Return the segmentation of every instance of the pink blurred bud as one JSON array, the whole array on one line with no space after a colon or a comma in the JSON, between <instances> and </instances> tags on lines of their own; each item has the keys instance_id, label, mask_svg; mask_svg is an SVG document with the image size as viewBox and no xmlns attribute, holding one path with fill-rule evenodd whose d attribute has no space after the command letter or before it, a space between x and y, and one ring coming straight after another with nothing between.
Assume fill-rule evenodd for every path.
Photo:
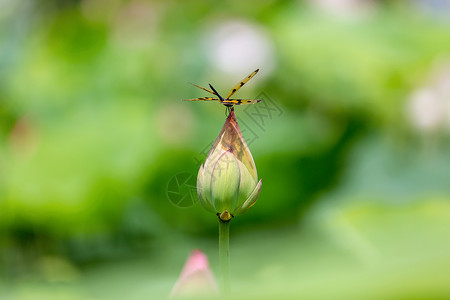
<instances>
[{"instance_id":1,"label":"pink blurred bud","mask_svg":"<svg viewBox=\"0 0 450 300\"><path fill-rule=\"evenodd\" d=\"M208 257L200 250L194 250L190 255L185 264L178 280L171 291L170 298L199 297L209 297L218 295L218 288L213 275L209 267Z\"/></svg>"}]
</instances>

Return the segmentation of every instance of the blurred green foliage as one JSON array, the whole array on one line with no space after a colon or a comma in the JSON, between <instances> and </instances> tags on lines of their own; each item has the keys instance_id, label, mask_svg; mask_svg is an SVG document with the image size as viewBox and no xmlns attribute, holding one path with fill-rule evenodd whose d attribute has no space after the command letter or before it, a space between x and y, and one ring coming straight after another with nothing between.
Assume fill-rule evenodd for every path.
<instances>
[{"instance_id":1,"label":"blurred green foliage","mask_svg":"<svg viewBox=\"0 0 450 300\"><path fill-rule=\"evenodd\" d=\"M244 297L261 296L264 290L246 290L246 283L271 285L266 295L297 295L345 298L404 299L412 297L436 299L450 293L442 278L448 275L449 253L448 235L450 204L448 122L435 128L422 130L408 113L412 94L434 80L434 70L450 60L450 28L447 17L431 16L405 1L377 2L369 9L342 15L330 14L301 1L236 2L136 1L12 1L0 1L0 245L1 295L27 299L79 299L119 297L118 286L109 290L104 286L126 281L137 289L133 296L140 299L151 293L167 295L189 250L202 246L215 262L216 219L197 204L187 208L176 207L168 200L168 181L181 172L197 174L199 163L224 122L224 108L216 104L180 101L202 95L186 81L202 85L212 82L221 91L229 88L254 69L232 73L220 68L220 47L213 38L227 22L241 21L269 40L272 49L261 65L261 72L239 92L239 97L250 98L264 92L266 103L274 103L279 112L255 123L255 108L237 107L237 114L255 161L263 186L257 205L244 216L232 221L232 243L235 253L236 290ZM407 270L429 276L425 284L420 276L409 275ZM71 282L70 288L52 283ZM147 289L138 289L152 282Z\"/></svg>"}]
</instances>

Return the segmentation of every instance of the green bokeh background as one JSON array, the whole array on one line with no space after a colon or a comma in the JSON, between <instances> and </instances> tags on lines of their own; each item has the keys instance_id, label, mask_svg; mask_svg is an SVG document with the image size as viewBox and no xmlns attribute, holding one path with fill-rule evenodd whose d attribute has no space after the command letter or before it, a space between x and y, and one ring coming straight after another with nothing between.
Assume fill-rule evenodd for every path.
<instances>
[{"instance_id":1,"label":"green bokeh background","mask_svg":"<svg viewBox=\"0 0 450 300\"><path fill-rule=\"evenodd\" d=\"M238 1L216 2L120 0L23 1L1 0L0 9L0 299L164 299L169 294L190 251L200 248L208 255L213 273L217 274L217 220L197 203L188 207L177 207L168 198L169 182L180 173L196 175L205 151L220 131L225 119L224 108L216 104L180 101L205 94L187 83L211 84L224 93L256 67L262 70L236 95L243 98L262 97L264 103L235 109L264 185L259 200L248 213L231 221L231 244L233 295L234 299L450 299L450 143L450 7L443 1L374 1L361 6L364 1L342 1L341 5L315 5L326 1ZM226 62L215 37L223 26L237 22L255 34L268 43L251 45L269 49L260 66L238 64L236 69L223 67ZM424 89L439 96L411 114L415 94ZM431 119L431 125L421 125L420 117Z\"/></svg>"}]
</instances>

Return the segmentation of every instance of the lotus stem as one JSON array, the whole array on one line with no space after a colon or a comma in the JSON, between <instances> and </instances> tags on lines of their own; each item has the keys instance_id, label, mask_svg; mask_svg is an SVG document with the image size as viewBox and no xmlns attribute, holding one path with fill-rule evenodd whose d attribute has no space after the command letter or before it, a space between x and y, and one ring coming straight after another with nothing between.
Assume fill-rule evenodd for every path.
<instances>
[{"instance_id":1,"label":"lotus stem","mask_svg":"<svg viewBox=\"0 0 450 300\"><path fill-rule=\"evenodd\" d=\"M220 279L221 289L222 295L226 295L230 290L230 273L229 269L230 265L229 250L229 232L230 220L223 221L219 216L219 259L220 275Z\"/></svg>"}]
</instances>

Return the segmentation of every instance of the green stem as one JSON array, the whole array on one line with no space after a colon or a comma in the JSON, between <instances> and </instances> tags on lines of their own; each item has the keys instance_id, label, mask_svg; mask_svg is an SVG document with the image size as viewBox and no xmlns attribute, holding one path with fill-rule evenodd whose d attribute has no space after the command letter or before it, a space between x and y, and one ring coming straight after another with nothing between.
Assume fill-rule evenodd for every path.
<instances>
[{"instance_id":1,"label":"green stem","mask_svg":"<svg viewBox=\"0 0 450 300\"><path fill-rule=\"evenodd\" d=\"M219 217L219 255L220 277L221 290L224 295L230 291L230 275L229 268L230 264L229 253L229 232L230 220L224 221Z\"/></svg>"}]
</instances>

